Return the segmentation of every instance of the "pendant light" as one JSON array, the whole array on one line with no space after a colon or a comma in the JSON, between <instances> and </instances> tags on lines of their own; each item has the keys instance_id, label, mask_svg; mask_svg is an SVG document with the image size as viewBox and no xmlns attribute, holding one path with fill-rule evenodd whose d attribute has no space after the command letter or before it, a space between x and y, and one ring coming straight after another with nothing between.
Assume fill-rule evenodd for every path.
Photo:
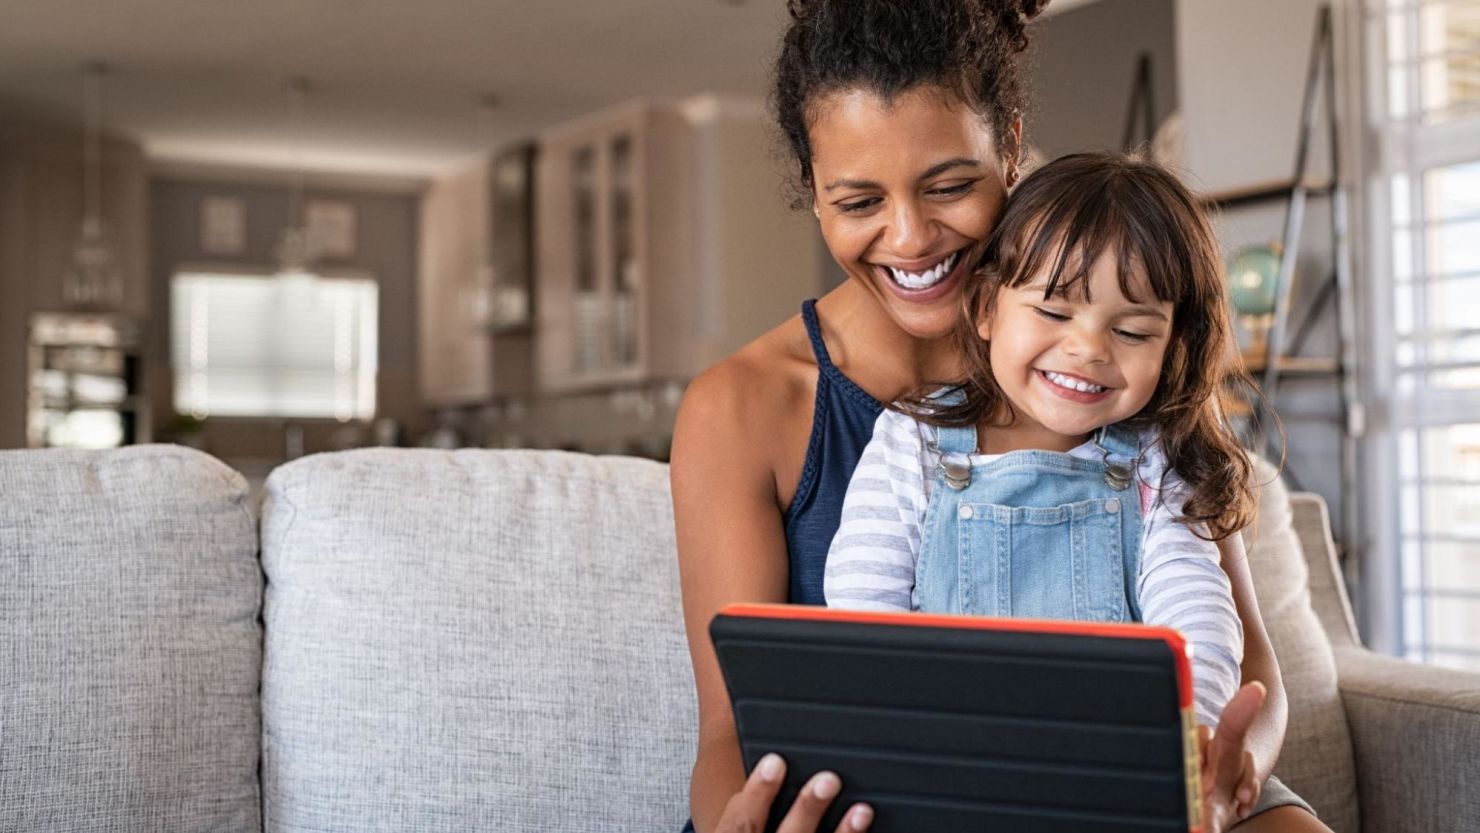
<instances>
[{"instance_id":1,"label":"pendant light","mask_svg":"<svg viewBox=\"0 0 1480 833\"><path fill-rule=\"evenodd\" d=\"M479 333L493 325L497 299L498 277L491 247L493 241L485 239L483 253L466 291L467 299L465 306L473 329ZM476 130L476 141L483 162L491 162L493 155L491 139L496 110L499 103L498 98L491 94L484 94L479 100Z\"/></svg>"},{"instance_id":2,"label":"pendant light","mask_svg":"<svg viewBox=\"0 0 1480 833\"><path fill-rule=\"evenodd\" d=\"M92 62L83 67L83 109L84 121L82 178L83 182L83 215L73 253L73 262L63 281L63 296L72 308L93 311L116 310L122 303L122 278L102 214L101 150L103 113L102 84L107 68L102 62Z\"/></svg>"},{"instance_id":3,"label":"pendant light","mask_svg":"<svg viewBox=\"0 0 1480 833\"><path fill-rule=\"evenodd\" d=\"M305 214L306 173L303 157L305 106L310 84L307 78L299 76L287 81L293 127L293 152L294 182L290 191L288 221L280 236L276 251L278 278L297 284L311 282L318 277L313 269L316 258L315 246L310 236Z\"/></svg>"}]
</instances>

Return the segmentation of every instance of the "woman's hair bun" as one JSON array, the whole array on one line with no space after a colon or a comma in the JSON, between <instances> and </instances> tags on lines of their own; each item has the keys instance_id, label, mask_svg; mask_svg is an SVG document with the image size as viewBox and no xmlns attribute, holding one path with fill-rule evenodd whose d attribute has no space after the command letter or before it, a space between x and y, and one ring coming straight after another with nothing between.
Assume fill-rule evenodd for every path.
<instances>
[{"instance_id":1,"label":"woman's hair bun","mask_svg":"<svg viewBox=\"0 0 1480 833\"><path fill-rule=\"evenodd\" d=\"M1015 51L1025 50L1028 45L1026 29L1027 23L1041 13L1048 4L1050 0L984 0L982 4L988 12L996 17L999 27Z\"/></svg>"}]
</instances>

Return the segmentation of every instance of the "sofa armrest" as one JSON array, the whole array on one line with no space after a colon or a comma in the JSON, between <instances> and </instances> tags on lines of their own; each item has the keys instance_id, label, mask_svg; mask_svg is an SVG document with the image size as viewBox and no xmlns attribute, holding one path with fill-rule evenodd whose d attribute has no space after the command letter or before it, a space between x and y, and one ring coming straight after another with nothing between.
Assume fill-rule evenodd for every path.
<instances>
[{"instance_id":1,"label":"sofa armrest","mask_svg":"<svg viewBox=\"0 0 1480 833\"><path fill-rule=\"evenodd\" d=\"M1358 647L1347 647L1335 651L1340 690L1350 726L1355 756L1362 829L1369 831L1423 830L1429 833L1472 831L1480 814L1480 793L1473 786L1480 781L1480 674L1421 665L1378 654Z\"/></svg>"}]
</instances>

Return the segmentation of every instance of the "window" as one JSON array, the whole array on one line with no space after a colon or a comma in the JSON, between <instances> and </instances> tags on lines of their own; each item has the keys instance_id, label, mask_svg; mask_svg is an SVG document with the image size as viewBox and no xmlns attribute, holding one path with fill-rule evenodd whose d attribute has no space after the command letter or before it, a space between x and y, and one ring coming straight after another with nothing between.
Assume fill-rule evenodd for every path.
<instances>
[{"instance_id":1,"label":"window","mask_svg":"<svg viewBox=\"0 0 1480 833\"><path fill-rule=\"evenodd\" d=\"M1369 109L1380 161L1369 182L1371 243L1369 250L1372 392L1381 427L1368 446L1380 475L1368 477L1374 514L1397 515L1378 524L1374 556L1397 566L1385 576L1377 570L1373 580L1391 579L1392 586L1367 595L1378 606L1388 606L1388 632L1378 639L1411 659L1480 670L1480 6L1472 2L1368 2L1367 27Z\"/></svg>"},{"instance_id":2,"label":"window","mask_svg":"<svg viewBox=\"0 0 1480 833\"><path fill-rule=\"evenodd\" d=\"M375 407L378 290L375 280L299 277L288 278L181 272L173 278L171 319L175 411L200 417L227 416L358 419L373 419Z\"/></svg>"}]
</instances>

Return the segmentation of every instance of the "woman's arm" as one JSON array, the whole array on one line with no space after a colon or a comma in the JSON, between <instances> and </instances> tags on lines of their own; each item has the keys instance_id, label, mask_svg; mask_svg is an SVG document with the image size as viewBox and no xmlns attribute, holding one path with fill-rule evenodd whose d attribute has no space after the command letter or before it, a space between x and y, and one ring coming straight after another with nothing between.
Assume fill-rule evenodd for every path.
<instances>
[{"instance_id":1,"label":"woman's arm","mask_svg":"<svg viewBox=\"0 0 1480 833\"><path fill-rule=\"evenodd\" d=\"M787 589L787 555L776 485L776 454L797 452L777 443L777 429L794 403L776 391L775 371L750 370L741 361L730 360L704 373L688 388L675 425L670 480L673 490L673 522L678 540L678 568L684 594L684 619L699 701L699 749L690 783L690 810L699 833L760 829L777 788L757 774L747 782L728 695L709 637L709 619L730 602L785 602ZM837 789L805 790L790 810L785 829L811 832ZM855 810L843 822L862 821L851 830L864 830L866 811ZM836 784L836 775L817 774L809 784Z\"/></svg>"},{"instance_id":2,"label":"woman's arm","mask_svg":"<svg viewBox=\"0 0 1480 833\"><path fill-rule=\"evenodd\" d=\"M1218 543L1221 554L1220 562L1229 579L1236 608L1244 630L1244 657L1241 666L1243 684L1260 681L1268 692L1266 698L1248 733L1246 746L1253 754L1253 763L1258 782L1262 783L1272 771L1283 743L1288 713L1288 707L1280 671L1258 607L1245 549L1240 535L1232 535Z\"/></svg>"}]
</instances>

